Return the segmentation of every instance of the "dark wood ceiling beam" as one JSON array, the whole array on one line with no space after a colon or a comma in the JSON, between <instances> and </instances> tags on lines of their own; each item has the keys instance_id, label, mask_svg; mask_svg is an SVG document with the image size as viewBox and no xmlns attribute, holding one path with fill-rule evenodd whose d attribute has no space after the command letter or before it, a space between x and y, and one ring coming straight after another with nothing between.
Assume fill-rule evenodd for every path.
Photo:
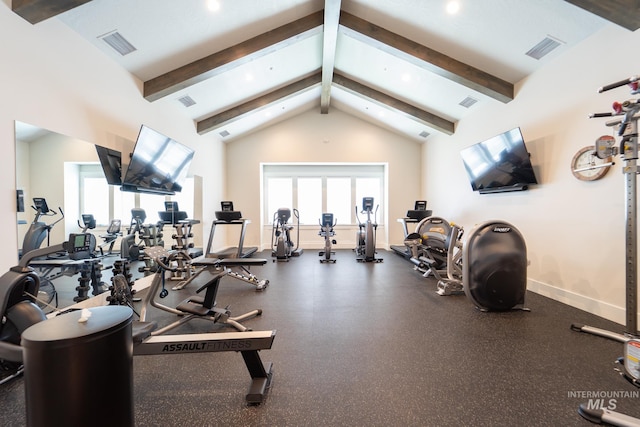
<instances>
[{"instance_id":1,"label":"dark wood ceiling beam","mask_svg":"<svg viewBox=\"0 0 640 427\"><path fill-rule=\"evenodd\" d=\"M323 50L322 75L321 100L321 114L327 114L329 110L331 87L334 69L338 30L340 15L341 0L325 0L324 19Z\"/></svg>"},{"instance_id":2,"label":"dark wood ceiling beam","mask_svg":"<svg viewBox=\"0 0 640 427\"><path fill-rule=\"evenodd\" d=\"M453 134L455 130L455 123L421 109L357 82L337 72L334 72L333 80L334 84L340 86L346 90L384 105L385 107L393 109L406 115L413 119L423 123L425 125L449 135Z\"/></svg>"},{"instance_id":3,"label":"dark wood ceiling beam","mask_svg":"<svg viewBox=\"0 0 640 427\"><path fill-rule=\"evenodd\" d=\"M31 23L35 24L89 2L93 0L12 0L11 5L12 11Z\"/></svg>"},{"instance_id":4,"label":"dark wood ceiling beam","mask_svg":"<svg viewBox=\"0 0 640 427\"><path fill-rule=\"evenodd\" d=\"M197 133L201 135L239 119L271 104L278 101L282 101L289 97L293 96L314 86L322 82L322 73L320 70L311 75L286 86L227 110L199 121L196 123Z\"/></svg>"},{"instance_id":5,"label":"dark wood ceiling beam","mask_svg":"<svg viewBox=\"0 0 640 427\"><path fill-rule=\"evenodd\" d=\"M348 36L361 41L385 52L410 62L415 65L500 101L506 103L514 99L514 86L510 83L415 42L343 11L340 19L341 31Z\"/></svg>"},{"instance_id":6,"label":"dark wood ceiling beam","mask_svg":"<svg viewBox=\"0 0 640 427\"><path fill-rule=\"evenodd\" d=\"M567 2L586 10L607 20L635 32L640 27L640 1L636 0L609 0L605 1L601 0L565 0Z\"/></svg>"},{"instance_id":7,"label":"dark wood ceiling beam","mask_svg":"<svg viewBox=\"0 0 640 427\"><path fill-rule=\"evenodd\" d=\"M226 49L186 65L145 82L143 89L144 98L150 101L154 101L198 83L224 72L295 43L321 32L323 25L323 11L319 11L305 17L252 38Z\"/></svg>"}]
</instances>

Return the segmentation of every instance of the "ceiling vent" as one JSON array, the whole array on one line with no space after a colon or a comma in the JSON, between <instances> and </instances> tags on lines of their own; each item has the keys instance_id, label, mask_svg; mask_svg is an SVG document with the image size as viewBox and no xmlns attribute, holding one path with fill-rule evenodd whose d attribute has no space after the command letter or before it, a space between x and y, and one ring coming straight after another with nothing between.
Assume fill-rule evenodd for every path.
<instances>
[{"instance_id":1,"label":"ceiling vent","mask_svg":"<svg viewBox=\"0 0 640 427\"><path fill-rule=\"evenodd\" d=\"M121 55L124 56L133 52L137 50L134 46L119 33L115 31L99 37L106 43Z\"/></svg>"},{"instance_id":2,"label":"ceiling vent","mask_svg":"<svg viewBox=\"0 0 640 427\"><path fill-rule=\"evenodd\" d=\"M224 130L218 134L223 138L229 136L230 134L227 130Z\"/></svg>"},{"instance_id":3,"label":"ceiling vent","mask_svg":"<svg viewBox=\"0 0 640 427\"><path fill-rule=\"evenodd\" d=\"M426 138L431 134L426 131L423 131L418 135L423 138Z\"/></svg>"},{"instance_id":4,"label":"ceiling vent","mask_svg":"<svg viewBox=\"0 0 640 427\"><path fill-rule=\"evenodd\" d=\"M469 108L479 101L478 100L472 97L468 96L458 104L466 108Z\"/></svg>"},{"instance_id":5,"label":"ceiling vent","mask_svg":"<svg viewBox=\"0 0 640 427\"><path fill-rule=\"evenodd\" d=\"M189 107L194 105L197 103L188 95L187 95L177 99L185 107Z\"/></svg>"},{"instance_id":6,"label":"ceiling vent","mask_svg":"<svg viewBox=\"0 0 640 427\"><path fill-rule=\"evenodd\" d=\"M540 42L529 50L526 55L538 60L544 57L563 43L559 40L551 37L552 36L547 36Z\"/></svg>"}]
</instances>

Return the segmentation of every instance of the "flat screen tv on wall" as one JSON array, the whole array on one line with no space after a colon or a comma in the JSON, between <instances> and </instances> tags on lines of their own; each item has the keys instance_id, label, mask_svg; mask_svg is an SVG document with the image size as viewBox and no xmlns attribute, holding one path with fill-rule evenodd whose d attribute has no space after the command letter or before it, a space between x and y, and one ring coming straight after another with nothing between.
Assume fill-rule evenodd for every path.
<instances>
[{"instance_id":1,"label":"flat screen tv on wall","mask_svg":"<svg viewBox=\"0 0 640 427\"><path fill-rule=\"evenodd\" d=\"M501 134L463 149L461 154L465 169L470 181L472 189L482 194L502 192L527 190L529 186L538 183L530 159L520 128L515 128Z\"/></svg>"},{"instance_id":2,"label":"flat screen tv on wall","mask_svg":"<svg viewBox=\"0 0 640 427\"><path fill-rule=\"evenodd\" d=\"M119 151L96 145L96 149L104 174L109 185L122 185L122 163L121 154Z\"/></svg>"},{"instance_id":3,"label":"flat screen tv on wall","mask_svg":"<svg viewBox=\"0 0 640 427\"><path fill-rule=\"evenodd\" d=\"M121 187L121 191L127 191L158 194L171 195L182 190L182 184L187 175L189 167L194 155L194 151L182 144L144 125L142 125Z\"/></svg>"}]
</instances>

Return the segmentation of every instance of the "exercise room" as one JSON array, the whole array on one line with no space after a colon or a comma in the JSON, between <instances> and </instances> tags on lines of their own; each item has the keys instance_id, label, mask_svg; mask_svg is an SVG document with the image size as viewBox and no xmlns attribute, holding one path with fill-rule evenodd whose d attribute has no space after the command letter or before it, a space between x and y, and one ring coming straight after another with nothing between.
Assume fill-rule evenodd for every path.
<instances>
[{"instance_id":1,"label":"exercise room","mask_svg":"<svg viewBox=\"0 0 640 427\"><path fill-rule=\"evenodd\" d=\"M0 171L0 217L7 227L0 253L0 426L586 426L593 424L640 427L640 336L638 303L637 196L640 63L633 49L640 45L640 7L632 0L487 0L246 0L132 1L116 0L6 0L0 3L1 74L0 136L6 150Z\"/></svg>"}]
</instances>

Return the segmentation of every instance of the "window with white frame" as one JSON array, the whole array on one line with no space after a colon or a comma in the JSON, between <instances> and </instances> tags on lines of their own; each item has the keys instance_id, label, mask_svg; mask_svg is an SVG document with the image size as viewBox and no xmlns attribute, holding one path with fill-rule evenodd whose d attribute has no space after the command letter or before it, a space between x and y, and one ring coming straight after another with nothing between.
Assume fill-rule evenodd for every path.
<instances>
[{"instance_id":1,"label":"window with white frame","mask_svg":"<svg viewBox=\"0 0 640 427\"><path fill-rule=\"evenodd\" d=\"M374 197L374 206L383 207L384 190L385 164L264 164L262 169L263 177L264 224L272 224L275 213L281 206L299 210L301 225L317 225L323 213L333 213L339 225L357 225L356 210L361 211L363 197ZM378 215L378 222L382 224L382 218Z\"/></svg>"},{"instance_id":2,"label":"window with white frame","mask_svg":"<svg viewBox=\"0 0 640 427\"><path fill-rule=\"evenodd\" d=\"M109 210L110 189L100 165L89 164L91 165L82 165L79 167L80 189L80 201L79 212L82 214L92 214L96 220L96 224L100 226L107 225L109 222L110 208Z\"/></svg>"},{"instance_id":3,"label":"window with white frame","mask_svg":"<svg viewBox=\"0 0 640 427\"><path fill-rule=\"evenodd\" d=\"M118 186L108 185L100 165L94 164L83 164L79 166L80 212L93 214L98 226L107 226L111 219L120 219L124 228L128 228L131 220L131 208L144 208L147 218L145 222L154 223L159 220L158 212L165 210L164 200L177 200L181 210L186 210L188 215L194 215L188 210L193 209L194 191L194 177L186 177L181 192L169 197L161 195L127 192L121 191Z\"/></svg>"}]
</instances>

